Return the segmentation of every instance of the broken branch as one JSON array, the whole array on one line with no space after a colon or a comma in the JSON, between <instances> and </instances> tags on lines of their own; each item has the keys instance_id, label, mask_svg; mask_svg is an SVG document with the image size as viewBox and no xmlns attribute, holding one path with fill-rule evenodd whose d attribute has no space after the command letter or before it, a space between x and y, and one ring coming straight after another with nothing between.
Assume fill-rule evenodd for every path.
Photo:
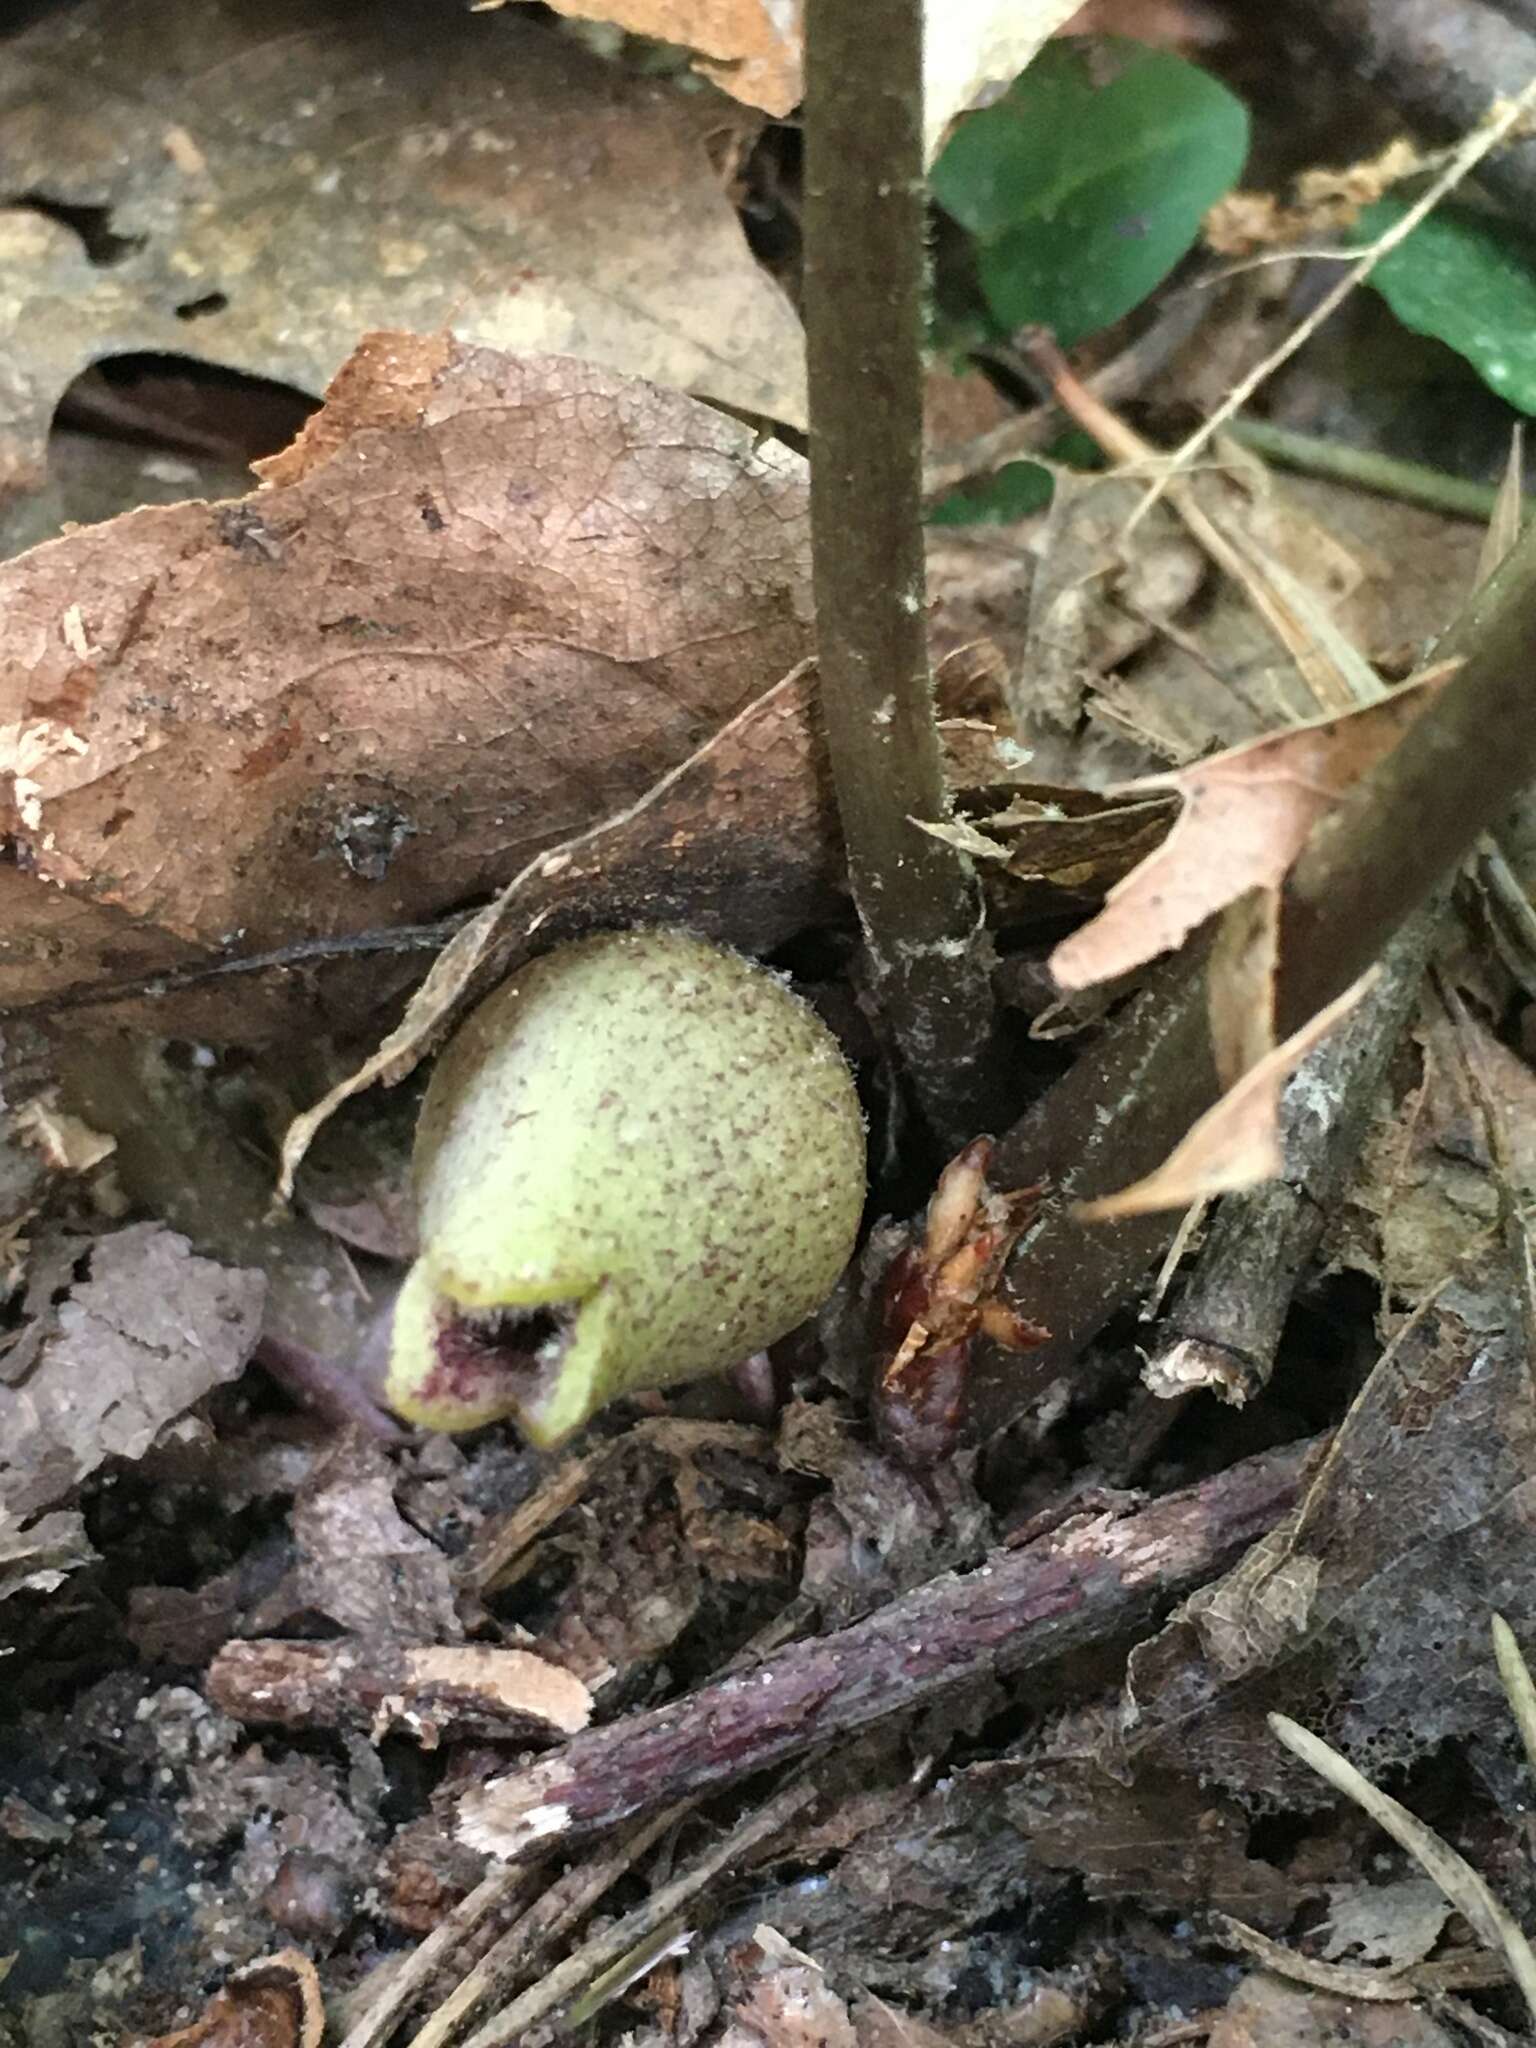
<instances>
[{"instance_id":1,"label":"broken branch","mask_svg":"<svg viewBox=\"0 0 1536 2048\"><path fill-rule=\"evenodd\" d=\"M1183 1296L1167 1320L1172 1339L1144 1367L1143 1381L1154 1393L1173 1399L1201 1386L1240 1406L1268 1382L1298 1276L1315 1252L1325 1224L1354 1168L1378 1087L1417 993L1438 919L1425 913L1391 946L1380 979L1298 1069L1281 1104L1284 1176L1222 1199Z\"/></svg>"},{"instance_id":2,"label":"broken branch","mask_svg":"<svg viewBox=\"0 0 1536 2048\"><path fill-rule=\"evenodd\" d=\"M1219 1476L1122 1516L1080 1518L1016 1550L1000 1549L972 1573L938 1578L844 1630L793 1645L680 1701L584 1733L548 1759L488 1783L464 1799L460 1832L472 1845L514 1861L670 1801L749 1774L895 1713L912 1711L965 1684L1038 1666L1068 1650L1142 1626L1173 1599L1215 1573L1272 1525L1294 1498L1310 1446L1302 1444L1247 1460Z\"/></svg>"}]
</instances>

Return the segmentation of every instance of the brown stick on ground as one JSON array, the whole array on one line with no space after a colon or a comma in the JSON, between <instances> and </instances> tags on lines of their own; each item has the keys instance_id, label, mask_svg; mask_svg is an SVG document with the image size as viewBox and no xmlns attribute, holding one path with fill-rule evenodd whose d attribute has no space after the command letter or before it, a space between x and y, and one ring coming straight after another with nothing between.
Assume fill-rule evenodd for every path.
<instances>
[{"instance_id":1,"label":"brown stick on ground","mask_svg":"<svg viewBox=\"0 0 1536 2048\"><path fill-rule=\"evenodd\" d=\"M1358 1156L1377 1088L1410 1013L1440 918L1439 903L1414 919L1387 950L1381 978L1296 1072L1281 1101L1284 1176L1222 1200L1182 1296L1165 1321L1166 1339L1143 1370L1143 1381L1156 1394L1173 1399L1202 1386L1239 1405L1267 1384L1298 1277L1316 1250L1329 1214L1341 1197Z\"/></svg>"},{"instance_id":2,"label":"brown stick on ground","mask_svg":"<svg viewBox=\"0 0 1536 2048\"><path fill-rule=\"evenodd\" d=\"M1174 1599L1227 1565L1293 1502L1310 1446L1302 1444L1247 1460L1219 1476L1117 1518L1081 1518L1019 1549L995 1551L976 1571L934 1580L851 1627L786 1648L753 1669L723 1679L673 1704L577 1736L557 1754L468 1794L461 1810L461 1834L470 1844L511 1860L527 1857L656 1806L745 1775L992 1674L1020 1672L1082 1645L1143 1625Z\"/></svg>"},{"instance_id":3,"label":"brown stick on ground","mask_svg":"<svg viewBox=\"0 0 1536 2048\"><path fill-rule=\"evenodd\" d=\"M214 1656L207 1675L208 1696L236 1719L302 1728L345 1727L404 1728L430 1746L446 1731L545 1739L584 1727L592 1709L588 1688L572 1673L526 1650L485 1645L398 1645L352 1637L328 1643L274 1639L230 1640Z\"/></svg>"}]
</instances>

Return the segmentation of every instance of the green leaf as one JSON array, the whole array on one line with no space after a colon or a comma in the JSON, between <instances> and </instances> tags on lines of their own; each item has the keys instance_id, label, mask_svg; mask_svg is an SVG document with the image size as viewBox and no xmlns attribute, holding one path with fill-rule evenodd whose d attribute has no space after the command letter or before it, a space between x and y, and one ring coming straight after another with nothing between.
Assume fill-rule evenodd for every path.
<instances>
[{"instance_id":1,"label":"green leaf","mask_svg":"<svg viewBox=\"0 0 1536 2048\"><path fill-rule=\"evenodd\" d=\"M1204 212L1237 181L1248 147L1248 117L1244 107L1220 82L1174 55L1118 38L1052 40L1000 101L964 120L932 169L932 191L939 204L978 239L977 272L992 312L1004 332L1026 323L1048 325L1065 347L1121 317L1149 293L1193 245Z\"/></svg>"},{"instance_id":2,"label":"green leaf","mask_svg":"<svg viewBox=\"0 0 1536 2048\"><path fill-rule=\"evenodd\" d=\"M1512 224L1469 211L1441 206L1375 267L1369 279L1406 328L1439 339L1465 357L1495 392L1526 413L1536 414L1536 238ZM1387 197L1362 213L1354 239L1367 245L1404 216L1406 203Z\"/></svg>"},{"instance_id":3,"label":"green leaf","mask_svg":"<svg viewBox=\"0 0 1536 2048\"><path fill-rule=\"evenodd\" d=\"M961 484L941 498L927 514L927 524L940 527L1012 523L1045 509L1054 495L1054 477L1050 470L1032 461L1009 462L990 475Z\"/></svg>"}]
</instances>

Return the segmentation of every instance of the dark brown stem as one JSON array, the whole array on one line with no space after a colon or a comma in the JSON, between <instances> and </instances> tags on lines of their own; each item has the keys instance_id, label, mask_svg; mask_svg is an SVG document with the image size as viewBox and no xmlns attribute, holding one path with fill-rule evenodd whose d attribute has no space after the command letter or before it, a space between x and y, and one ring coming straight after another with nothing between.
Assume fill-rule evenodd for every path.
<instances>
[{"instance_id":1,"label":"dark brown stem","mask_svg":"<svg viewBox=\"0 0 1536 2048\"><path fill-rule=\"evenodd\" d=\"M807 19L805 130L805 307L810 398L811 510L822 707L850 874L878 995L916 1089L940 1137L956 1143L973 1134L993 1074L993 1003L980 888L965 858L912 823L944 818L947 807L928 659L922 525L922 315L925 257L925 187L922 152L921 0L894 0L880 9L875 34L866 0L811 0Z\"/></svg>"},{"instance_id":2,"label":"dark brown stem","mask_svg":"<svg viewBox=\"0 0 1536 2048\"><path fill-rule=\"evenodd\" d=\"M1216 1573L1269 1528L1294 1500L1309 1447L1302 1445L1247 1460L1222 1475L1113 1520L1083 1516L1021 1548L997 1550L974 1572L937 1578L846 1629L789 1647L682 1700L579 1735L555 1756L488 1784L465 1799L460 1830L472 1844L511 1860L533 1855L667 1802L747 1775L887 1716L913 1710L980 1678L1036 1667L1066 1651L1143 1626L1180 1594Z\"/></svg>"},{"instance_id":3,"label":"dark brown stem","mask_svg":"<svg viewBox=\"0 0 1536 2048\"><path fill-rule=\"evenodd\" d=\"M1436 652L1464 657L1464 665L1374 772L1344 798L1316 830L1286 883L1275 1027L1286 1036L1362 974L1413 909L1472 851L1483 831L1498 823L1536 774L1536 694L1531 685L1536 644L1536 528L1531 528Z\"/></svg>"},{"instance_id":4,"label":"dark brown stem","mask_svg":"<svg viewBox=\"0 0 1536 2048\"><path fill-rule=\"evenodd\" d=\"M1438 141L1456 140L1482 120L1495 100L1519 92L1536 73L1536 37L1511 20L1481 0L1302 0L1301 13L1410 119ZM1493 153L1479 169L1478 178L1525 216L1536 206L1536 140L1515 140ZM1527 21L1536 21L1529 7L1520 10Z\"/></svg>"}]
</instances>

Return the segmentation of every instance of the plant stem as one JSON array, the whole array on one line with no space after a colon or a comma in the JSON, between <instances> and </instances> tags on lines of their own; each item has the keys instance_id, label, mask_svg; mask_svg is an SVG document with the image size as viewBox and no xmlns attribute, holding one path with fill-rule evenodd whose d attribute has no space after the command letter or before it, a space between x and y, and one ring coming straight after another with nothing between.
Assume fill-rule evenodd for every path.
<instances>
[{"instance_id":1,"label":"plant stem","mask_svg":"<svg viewBox=\"0 0 1536 2048\"><path fill-rule=\"evenodd\" d=\"M1497 823L1536 775L1536 696L1531 685L1536 646L1536 533L1533 527L1478 594L1436 653L1462 655L1466 663L1374 772L1348 794L1316 830L1285 885L1275 1031L1285 1036L1364 971L1405 918L1474 847L1483 831Z\"/></svg>"},{"instance_id":2,"label":"plant stem","mask_svg":"<svg viewBox=\"0 0 1536 2048\"><path fill-rule=\"evenodd\" d=\"M1301 432L1267 421L1239 417L1225 429L1231 438L1277 466L1308 475L1340 481L1359 489L1452 515L1486 522L1492 515L1498 495L1498 487L1451 475L1426 465ZM1527 513L1532 509L1532 500L1526 499Z\"/></svg>"},{"instance_id":3,"label":"plant stem","mask_svg":"<svg viewBox=\"0 0 1536 2048\"><path fill-rule=\"evenodd\" d=\"M928 659L922 525L922 318L925 264L925 186L922 155L921 0L889 0L873 22L867 0L810 0L807 23L805 127L805 308L810 396L811 510L822 708L853 891L881 1004L929 1118L947 1143L972 1134L993 1061L993 1008L980 888L966 858L910 822L940 820L947 810Z\"/></svg>"}]
</instances>

